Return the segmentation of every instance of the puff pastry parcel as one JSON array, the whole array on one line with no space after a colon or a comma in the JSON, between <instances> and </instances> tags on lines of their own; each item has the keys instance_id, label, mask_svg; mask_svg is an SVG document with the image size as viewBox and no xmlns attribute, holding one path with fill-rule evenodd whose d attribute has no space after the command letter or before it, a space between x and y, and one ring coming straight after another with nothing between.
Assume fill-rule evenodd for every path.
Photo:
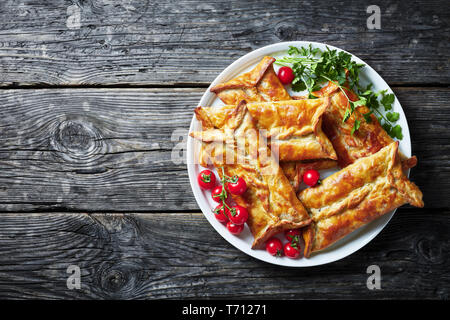
<instances>
[{"instance_id":1,"label":"puff pastry parcel","mask_svg":"<svg viewBox=\"0 0 450 320\"><path fill-rule=\"evenodd\" d=\"M318 159L332 159L336 161L337 157L332 145L322 130L322 117L329 105L329 97L316 99L294 100L271 102L262 102L248 103L247 108L254 119L255 119L257 128L264 132L265 137L269 139L269 144L272 152L278 155L280 161L292 161ZM199 107L195 109L196 116L202 123L203 128L221 128L228 120L230 116L235 110L235 106L228 106L219 107ZM200 163L205 163L207 158L204 152L209 152L205 147L200 157Z\"/></svg>"},{"instance_id":2,"label":"puff pastry parcel","mask_svg":"<svg viewBox=\"0 0 450 320\"><path fill-rule=\"evenodd\" d=\"M229 112L226 119L219 128L211 128L190 134L193 138L197 139L210 146L211 160L216 168L223 167L226 175L231 176L237 175L243 178L247 184L247 191L241 196L232 195L236 203L247 208L250 216L247 221L250 230L254 237L252 248L256 248L265 242L269 237L286 229L303 227L309 224L311 220L308 214L296 195L292 187L267 146L244 102L243 102ZM221 170L217 170L220 175Z\"/></svg>"},{"instance_id":3,"label":"puff pastry parcel","mask_svg":"<svg viewBox=\"0 0 450 320\"><path fill-rule=\"evenodd\" d=\"M359 99L352 91L345 89L346 95L333 83L329 81L329 84L320 90L312 93L314 95L319 97L330 96L331 98L330 106L325 113L323 117L323 130L330 140L338 156L338 163L340 167L344 167L352 163L358 159L373 154L394 141L381 126L376 117L372 113L370 124L364 119L363 114L367 114L370 110L365 106L359 106L349 119L345 122L342 121L348 106L348 100L346 94L353 102ZM418 159L414 156L408 159L401 154L403 168L410 168L415 166ZM351 132L356 118L361 122L359 129L352 136Z\"/></svg>"},{"instance_id":4,"label":"puff pastry parcel","mask_svg":"<svg viewBox=\"0 0 450 320\"><path fill-rule=\"evenodd\" d=\"M418 187L407 179L403 172L398 153L398 142L393 142L376 153L367 157L358 159L352 164L323 180L320 186L306 189L299 193L299 198L307 209L314 223L304 229L303 236L305 243L304 257L309 257L311 253L326 248L349 233L388 212L406 203L419 207L423 207L422 194Z\"/></svg>"},{"instance_id":5,"label":"puff pastry parcel","mask_svg":"<svg viewBox=\"0 0 450 320\"><path fill-rule=\"evenodd\" d=\"M216 93L221 100L226 104L231 105L237 105L240 101L244 100L248 102L279 101L286 100L291 100L290 96L278 78L273 67L273 62L276 60L272 57L266 56L262 60L254 69L235 78L227 82L219 84L209 90Z\"/></svg>"}]
</instances>

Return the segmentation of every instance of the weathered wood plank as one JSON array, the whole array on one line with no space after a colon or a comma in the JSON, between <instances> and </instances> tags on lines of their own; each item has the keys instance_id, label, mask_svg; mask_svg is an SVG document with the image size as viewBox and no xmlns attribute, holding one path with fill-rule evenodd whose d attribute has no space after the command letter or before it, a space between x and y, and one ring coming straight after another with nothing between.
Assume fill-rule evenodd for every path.
<instances>
[{"instance_id":1,"label":"weathered wood plank","mask_svg":"<svg viewBox=\"0 0 450 320\"><path fill-rule=\"evenodd\" d=\"M254 259L237 250L220 237L201 214L75 214L5 214L0 216L0 257L0 298L140 298L234 298L238 299L257 298L297 299L334 298L420 298L449 299L450 277L448 268L450 243L449 235L450 212L446 210L409 209L402 208L395 216L381 234L361 250L342 260L328 265L300 269L275 266ZM381 266L381 290L370 291L366 288L367 267L374 264ZM81 290L69 290L66 286L68 265L78 265L81 270Z\"/></svg>"},{"instance_id":2,"label":"weathered wood plank","mask_svg":"<svg viewBox=\"0 0 450 320\"><path fill-rule=\"evenodd\" d=\"M195 83L208 84L229 64L246 53L268 44L292 40L306 40L322 42L337 46L356 54L376 69L389 83L450 83L449 65L450 15L447 0L421 0L412 2L383 0L376 3L381 8L381 30L368 30L366 9L372 1L338 1L331 4L327 1L168 1L132 0L126 1L47 1L43 3L29 0L21 1L8 0L0 2L2 21L0 25L0 85L34 85L137 84L142 85Z\"/></svg>"},{"instance_id":3,"label":"weathered wood plank","mask_svg":"<svg viewBox=\"0 0 450 320\"><path fill-rule=\"evenodd\" d=\"M91 89L31 90L0 90L0 202L0 211L64 210L75 211L137 211L198 210L190 188L184 158L172 158L172 151L175 146L185 148L179 137L186 137L193 109L197 104L204 89ZM450 89L437 88L400 88L395 90L406 112L412 135L413 152L418 156L419 165L412 170L411 178L422 188L426 205L435 208L449 207L450 201L446 191L450 190L450 132L448 128L450 121Z\"/></svg>"}]
</instances>

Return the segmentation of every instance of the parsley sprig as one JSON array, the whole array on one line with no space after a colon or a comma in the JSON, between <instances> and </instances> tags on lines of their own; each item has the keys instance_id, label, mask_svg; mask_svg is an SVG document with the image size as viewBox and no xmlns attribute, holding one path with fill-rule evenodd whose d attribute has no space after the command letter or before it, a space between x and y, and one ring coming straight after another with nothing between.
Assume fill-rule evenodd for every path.
<instances>
[{"instance_id":1,"label":"parsley sprig","mask_svg":"<svg viewBox=\"0 0 450 320\"><path fill-rule=\"evenodd\" d=\"M307 90L309 98L317 98L311 93L320 89L326 82L331 81L344 93L348 101L348 106L343 118L343 122L347 121L353 113L358 112L356 108L359 106L367 106L370 111L362 115L366 122L370 123L372 113L376 116L380 123L390 136L400 140L403 138L401 126L394 123L399 120L399 113L392 111L392 105L395 100L395 95L384 90L374 93L371 83L364 88L360 84L360 80L359 76L362 69L365 65L357 63L351 59L351 55L345 52L328 48L324 51L310 45L307 47L299 47L289 46L288 56L283 57L276 60L276 64L291 67L294 73L295 77L292 83L292 89L297 92ZM357 95L358 100L352 102L344 89L350 89ZM352 129L352 134L360 128L361 121L356 118ZM385 114L381 111L380 104L384 107Z\"/></svg>"},{"instance_id":2,"label":"parsley sprig","mask_svg":"<svg viewBox=\"0 0 450 320\"><path fill-rule=\"evenodd\" d=\"M230 207L227 203L228 194L226 190L226 183L230 182L232 183L236 183L238 179L238 177L236 176L230 177L225 174L225 171L223 166L221 166L222 176L221 180L220 178L220 183L222 187L221 193L212 197L218 198L222 204L222 208L216 208L216 209L212 211L217 214L218 214L221 209L223 208L224 213L227 217L226 210L227 208L233 217L236 215L236 210L234 207Z\"/></svg>"}]
</instances>

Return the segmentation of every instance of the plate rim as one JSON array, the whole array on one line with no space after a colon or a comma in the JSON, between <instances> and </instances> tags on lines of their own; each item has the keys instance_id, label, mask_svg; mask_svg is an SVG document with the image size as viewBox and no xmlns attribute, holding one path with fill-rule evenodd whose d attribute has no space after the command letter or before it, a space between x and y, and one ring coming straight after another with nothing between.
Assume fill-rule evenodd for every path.
<instances>
[{"instance_id":1,"label":"plate rim","mask_svg":"<svg viewBox=\"0 0 450 320\"><path fill-rule=\"evenodd\" d=\"M255 252L260 250L251 249L249 245L247 248L242 248L240 242L235 240L237 237L228 233L224 227L209 214L204 211L210 212L211 208L204 210L202 200L201 202L202 191L196 182L195 166L201 166L191 161L194 155L193 152L194 139L188 135L186 146L186 160L190 185L197 203L202 213L211 225L227 242L231 244L237 249L258 260L268 263L288 267L312 267L332 263L343 259L358 251L372 241L383 230L393 217L397 209L387 213L366 225L352 232L352 234L368 226L377 221L379 226L363 239L358 240L358 236L350 242L359 241L357 248L334 258L319 262L296 264L295 261L311 261L310 258L295 259L281 258L276 258L268 254L259 257ZM279 42L262 47L247 53L233 62L222 71L211 83L203 94L198 104L204 106L209 104L204 102L211 99L210 104L217 98L214 94L210 92L210 88L223 81L227 81L236 75L230 75L234 69L238 68L242 69L246 68L245 64L250 65L255 64L254 60L258 61L265 55L271 55L267 51L274 53L287 50L289 46L304 46L310 44L314 46L326 46L333 50L342 51L351 55L353 60L359 63L364 63L366 70L378 76L380 86L388 89L389 93L393 93L395 97L394 104L398 104L398 111L395 107L396 111L400 113L400 117L404 120L402 124L404 136L402 141L409 140L402 145L402 150L409 158L411 155L411 141L409 128L406 116L400 102L391 88L383 78L368 64L357 56L347 51L329 44L321 42L309 41L288 41L286 42ZM196 122L195 113L190 123L189 132L192 132ZM325 250L331 249L343 239L340 240ZM218 222L222 227L215 226ZM324 251L322 251L316 254L320 254ZM409 177L409 169L407 174ZM384 217L384 221L380 220ZM347 238L350 234L343 238Z\"/></svg>"}]
</instances>

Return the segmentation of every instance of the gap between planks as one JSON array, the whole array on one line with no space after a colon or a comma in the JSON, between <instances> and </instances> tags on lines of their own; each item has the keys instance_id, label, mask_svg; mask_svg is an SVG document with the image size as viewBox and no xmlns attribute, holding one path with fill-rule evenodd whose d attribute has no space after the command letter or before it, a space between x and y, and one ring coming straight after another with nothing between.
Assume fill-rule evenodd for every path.
<instances>
[{"instance_id":1,"label":"gap between planks","mask_svg":"<svg viewBox=\"0 0 450 320\"><path fill-rule=\"evenodd\" d=\"M162 89L166 88L177 89L207 89L211 83L175 83L173 84L149 84L145 85L139 84L113 84L91 85L49 85L45 84L39 85L8 85L2 86L0 83L0 90L28 90L51 89ZM398 88L435 89L450 88L450 83L409 83L393 82L388 85L392 88Z\"/></svg>"},{"instance_id":2,"label":"gap between planks","mask_svg":"<svg viewBox=\"0 0 450 320\"><path fill-rule=\"evenodd\" d=\"M203 214L200 210L179 210L181 211L174 210L170 210L160 211L162 210L152 211L147 210L141 211L137 210L129 211L97 210L93 211L81 210L69 210L65 211L60 208L55 210L49 209L38 210L16 211L0 211L0 219L4 217L22 215L76 215L84 214L91 215L109 215L113 216L130 215L180 215L203 216ZM445 208L441 210L448 209Z\"/></svg>"}]
</instances>

